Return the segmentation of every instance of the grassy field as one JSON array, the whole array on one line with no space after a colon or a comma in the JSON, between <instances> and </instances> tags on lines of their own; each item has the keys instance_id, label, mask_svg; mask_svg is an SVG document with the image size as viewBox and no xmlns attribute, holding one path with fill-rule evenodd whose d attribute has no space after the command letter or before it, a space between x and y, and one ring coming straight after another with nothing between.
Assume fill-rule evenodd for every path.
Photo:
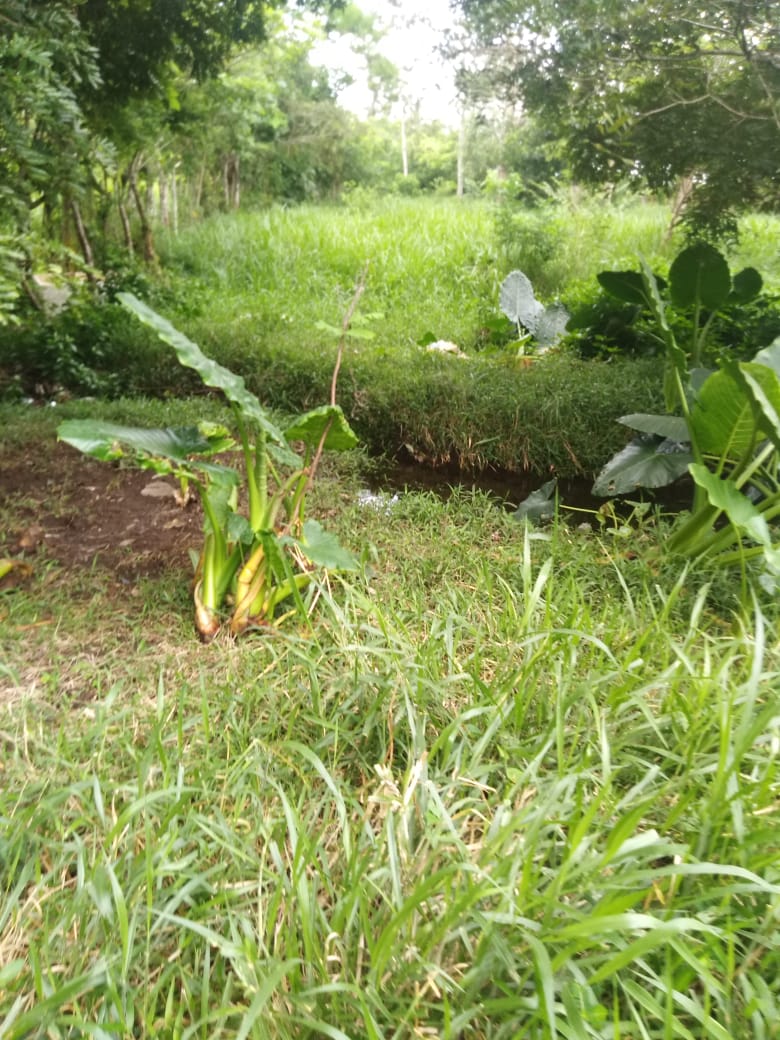
<instances>
[{"instance_id":1,"label":"grassy field","mask_svg":"<svg viewBox=\"0 0 780 1040\"><path fill-rule=\"evenodd\" d=\"M470 469L497 467L546 479L551 470L563 477L594 475L626 439L615 419L630 412L654 412L661 404L656 357L579 360L567 352L538 363L496 346L490 326L500 317L499 285L514 266L529 272L541 300L548 304L559 298L572 309L597 295L596 273L604 269L637 268L640 254L664 272L681 244L668 236L668 208L648 201L612 205L575 193L533 211L496 207L481 199L374 199L370 206L304 206L218 216L159 243L164 266L159 278L136 270L112 273L108 282L139 294L221 362L241 374L268 406L293 412L321 403L329 394L338 329L361 272L366 269L366 286L342 369L338 398L365 444L374 454L403 454L434 464L449 462ZM162 347L117 306L90 307L83 302L70 313L30 331L14 329L0 334L0 396L14 394L13 372L27 373L16 394L55 395L65 387L73 395L181 396L200 389ZM745 219L739 247L728 254L734 271L748 263L758 266L770 291L780 284L775 220L767 215ZM422 344L429 337L455 342L469 357L465 360L427 353ZM767 346L773 334L758 329L753 348Z\"/></svg>"},{"instance_id":2,"label":"grassy field","mask_svg":"<svg viewBox=\"0 0 780 1040\"><path fill-rule=\"evenodd\" d=\"M29 582L0 595L0 1035L13 1040L30 1037L483 1038L746 1038L776 1036L780 1014L778 819L780 731L780 651L777 602L754 597L723 573L684 569L658 551L666 520L647 517L632 526L591 515L528 530L482 494L406 495L390 508L358 505L359 467L329 470L310 505L362 559L361 575L323 585L310 624L203 647L192 634L187 575L175 568L132 582L98 565L69 571L42 553ZM17 410L7 414L5 450L46 444L55 418ZM1 528L10 534L24 521L25 502L5 501ZM50 473L52 508L80 510ZM146 420L175 414L147 404Z\"/></svg>"},{"instance_id":3,"label":"grassy field","mask_svg":"<svg viewBox=\"0 0 780 1040\"><path fill-rule=\"evenodd\" d=\"M780 1037L780 635L780 608L750 571L736 577L705 563L686 566L662 550L674 517L637 511L628 521L604 513L567 513L546 526L526 527L482 493L410 494L361 504L366 456L328 463L307 507L360 558L360 571L316 586L310 620L204 646L193 635L189 571L172 559L148 574L91 561L65 564L43 541L26 574L0 588L0 1038L218 1038L372 1040L748 1040ZM336 345L319 320L338 326L362 263L371 261L362 310L377 338L351 344L341 381L345 400L369 410L379 445L392 418L421 456L496 461L479 442L488 421L516 423L502 448L509 463L528 450L532 470L566 455L562 439L608 454L601 430L647 390L650 369L556 361L518 372L432 358L415 344L426 329L470 347L504 272L488 209L412 201L374 211L282 210L203 225L169 244L166 261L178 272L154 302L208 350L241 370L281 408L323 403ZM27 493L0 497L0 558L10 552L33 519L83 532L88 504L51 448L59 418L90 413L121 422L165 425L226 416L215 399L68 401L47 409L10 405L0 408L0 474L29 467L35 478ZM583 279L628 253L630 211L608 223L592 209L566 247L571 278ZM663 257L664 211L647 211L641 250ZM108 487L122 490L127 474L106 466ZM768 264L770 221L755 227Z\"/></svg>"}]
</instances>

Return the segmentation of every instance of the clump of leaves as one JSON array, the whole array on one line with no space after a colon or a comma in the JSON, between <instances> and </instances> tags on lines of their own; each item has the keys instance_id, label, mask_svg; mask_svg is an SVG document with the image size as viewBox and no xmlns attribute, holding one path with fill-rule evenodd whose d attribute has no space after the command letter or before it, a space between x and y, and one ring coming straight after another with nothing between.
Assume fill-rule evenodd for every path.
<instances>
[{"instance_id":1,"label":"clump of leaves","mask_svg":"<svg viewBox=\"0 0 780 1040\"><path fill-rule=\"evenodd\" d=\"M732 277L724 257L712 246L701 244L680 252L669 272L669 296L676 306L689 308L693 314L692 331L687 343L680 343L670 325L658 281L646 265L641 272L604 272L598 277L604 288L623 299L643 300L652 313L658 336L665 348L664 391L668 415L631 414L618 420L639 434L603 468L592 489L596 495L622 495L641 487L661 487L687 472L692 476L695 488L691 517L671 536L669 550L689 556L715 555L722 564L742 563L752 556L763 556L772 583L780 573L780 552L769 525L780 516L780 338L748 362L722 361L715 372L700 367L707 338L715 313L731 299L749 300L761 290L761 276L751 267Z\"/></svg>"},{"instance_id":2,"label":"clump of leaves","mask_svg":"<svg viewBox=\"0 0 780 1040\"><path fill-rule=\"evenodd\" d=\"M277 624L289 612L308 615L302 593L312 582L318 569L355 570L357 560L315 521L305 517L305 499L324 450L348 451L358 442L335 398L335 380L343 346L339 350L330 404L306 412L284 429L277 426L241 377L207 357L199 347L134 295L120 292L118 300L176 351L179 362L197 373L205 385L223 392L232 407L238 439L224 426L203 422L188 427L141 429L93 420L69 420L58 426L58 437L87 454L106 461L123 459L143 468L178 478L184 490L195 488L204 510L204 542L197 560L193 588L196 628L204 642L213 638L225 622L233 636L259 625ZM214 457L240 447L242 471ZM343 324L344 334L363 288L361 279ZM239 509L241 500L246 499L246 514Z\"/></svg>"}]
</instances>

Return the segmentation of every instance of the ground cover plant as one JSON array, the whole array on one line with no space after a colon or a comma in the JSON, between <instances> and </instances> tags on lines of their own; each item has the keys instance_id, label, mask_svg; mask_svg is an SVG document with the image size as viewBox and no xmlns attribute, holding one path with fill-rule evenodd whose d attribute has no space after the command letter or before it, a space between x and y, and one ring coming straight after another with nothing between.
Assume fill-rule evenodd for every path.
<instances>
[{"instance_id":1,"label":"ground cover plant","mask_svg":"<svg viewBox=\"0 0 780 1040\"><path fill-rule=\"evenodd\" d=\"M715 371L705 367L708 332L720 309L733 300L748 300L759 294L763 280L753 267L732 275L724 256L711 245L700 243L688 247L675 258L669 273L669 294L674 305L693 310L689 337L684 341L673 332L659 281L645 263L641 272L603 272L600 279L609 292L621 299L643 303L652 313L665 354L664 389L667 415L632 414L619 421L641 433L603 468L593 488L599 494L621 494L642 486L661 487L688 471L695 485L690 516L668 542L669 552L692 556L710 555L721 565L742 565L750 557L762 556L767 570L762 579L774 587L780 561L770 524L778 516L778 451L780 440L780 339L759 351L749 363L723 359Z\"/></svg>"},{"instance_id":2,"label":"ground cover plant","mask_svg":"<svg viewBox=\"0 0 780 1040\"><path fill-rule=\"evenodd\" d=\"M611 206L584 196L553 203L534 217L534 233L522 237L498 208L481 199L374 199L370 205L279 207L215 218L159 241L164 273L160 279L125 267L109 273L106 299L127 288L166 316L211 357L238 374L265 405L296 414L328 399L334 344L323 324L333 323L349 301L356 272L369 260L363 311L371 316L372 341L352 341L345 355L339 402L367 449L475 469L489 466L549 478L552 469L558 476L592 475L625 441L614 420L630 411L653 412L660 406L654 359L610 356L608 361L574 361L565 350L530 368L494 349L502 280L517 266L530 276L540 302L549 307L558 297L569 309L597 291L596 273L634 265L638 248L663 271L679 249L674 240L666 241L668 210L646 202ZM74 307L33 327L0 334L0 373L6 372L6 395L111 394L176 395L198 393L198 379L183 372L173 356L116 304L90 306L79 296ZM768 218L747 221L732 266L759 266L769 293L777 283L776 258L769 248L775 224ZM455 342L471 359L463 364L427 353L423 345L431 337ZM545 279L545 265L567 273L566 281ZM496 219L505 221L507 242L496 241ZM532 249L549 246L546 261L535 262ZM500 342L517 337L510 329Z\"/></svg>"},{"instance_id":3,"label":"ground cover plant","mask_svg":"<svg viewBox=\"0 0 780 1040\"><path fill-rule=\"evenodd\" d=\"M43 538L27 580L0 593L0 735L3 745L0 797L0 1020L3 1036L350 1037L770 1037L780 1016L776 935L780 885L776 861L780 684L777 604L760 589L746 599L719 571L684 567L657 554L658 532L647 518L627 535L616 522L526 528L482 494L416 495L359 505L355 478L337 470L318 484L316 506L346 546L363 555L362 574L341 580L309 619L242 643L192 643L186 589L171 581L171 556L155 571L116 566L112 556L89 567L69 566L63 542ZM9 410L0 479L19 452L29 459L27 487L4 499L2 529L7 540L53 510L80 520L71 538L89 539L104 497L136 488L134 472L75 457L90 484L107 475L91 511L85 486L63 484L59 460L39 449L52 440L55 414ZM159 405L143 409L152 425L170 413ZM127 404L109 406L106 417L125 422ZM181 508L162 499L160 519Z\"/></svg>"}]
</instances>

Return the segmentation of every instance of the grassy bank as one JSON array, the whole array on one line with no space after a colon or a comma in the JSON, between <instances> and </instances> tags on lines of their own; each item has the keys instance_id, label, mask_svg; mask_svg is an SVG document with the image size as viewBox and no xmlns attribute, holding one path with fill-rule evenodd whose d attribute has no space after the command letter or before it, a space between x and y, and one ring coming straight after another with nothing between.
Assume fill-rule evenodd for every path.
<instances>
[{"instance_id":1,"label":"grassy bank","mask_svg":"<svg viewBox=\"0 0 780 1040\"><path fill-rule=\"evenodd\" d=\"M685 571L658 552L662 520L646 519L627 533L618 522L525 529L482 495L406 496L390 509L360 507L349 471L330 471L310 505L363 560L361 575L323 587L311 624L204 647L192 635L186 573L174 568L135 581L97 565L66 571L43 550L28 582L0 594L0 1035L11 1040L31 1037L386 1038L635 1037L734 1040L774 1036L780 1016L780 960L777 947L780 664L777 603L703 567ZM50 509L80 513L62 482L42 465L50 417L2 425L5 457L22 447L35 458ZM28 502L6 499L1 508L4 540L29 521ZM147 421L176 420L183 404L144 405Z\"/></svg>"},{"instance_id":2,"label":"grassy bank","mask_svg":"<svg viewBox=\"0 0 780 1040\"><path fill-rule=\"evenodd\" d=\"M374 198L369 206L306 206L216 217L160 242L163 267L160 277L120 271L110 278L148 300L217 359L241 374L268 405L292 412L323 401L329 393L338 327L361 271L368 265L356 337L349 341L340 382L340 400L367 447L374 453L404 454L434 463L449 461L470 469L491 466L547 477L552 470L562 477L596 472L626 438L614 419L629 412L655 411L660 404L656 359L579 361L567 355L536 360L529 367L511 351L491 354L491 324L499 315L499 283L514 265L529 271L545 303L558 296L571 303L596 290L595 273L605 268L635 267L640 253L663 271L680 244L667 238L667 208L647 202L610 206L577 194L529 212L476 200ZM71 313L33 330L8 329L0 338L0 370L25 370L24 391L55 395L60 387L76 387L76 394L181 396L201 389L176 364L172 354L116 306L92 307L80 303ZM766 216L747 218L733 265L756 263L771 285L776 284L775 221ZM430 336L454 342L469 356L466 361L428 354L420 343Z\"/></svg>"}]
</instances>

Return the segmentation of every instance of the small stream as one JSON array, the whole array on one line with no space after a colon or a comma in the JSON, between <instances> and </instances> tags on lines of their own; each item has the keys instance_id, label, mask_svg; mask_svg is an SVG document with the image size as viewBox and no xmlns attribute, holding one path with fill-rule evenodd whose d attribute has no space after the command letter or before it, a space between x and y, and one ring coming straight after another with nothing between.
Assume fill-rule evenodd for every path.
<instances>
[{"instance_id":1,"label":"small stream","mask_svg":"<svg viewBox=\"0 0 780 1040\"><path fill-rule=\"evenodd\" d=\"M427 467L413 462L395 461L372 482L371 491L377 494L391 495L403 492L429 491L445 498L456 488L479 490L490 494L509 511L515 511L519 504L545 483L544 478L494 470L487 470L477 473L464 473L456 467ZM593 478L559 478L557 486L558 499L564 514L579 522L588 518L583 513L596 512L608 502L612 501L617 515L629 515L636 502L650 502L669 512L678 512L690 507L692 496L692 485L690 478L684 477L668 487L654 490L638 489L634 495L620 499L609 499L591 495Z\"/></svg>"}]
</instances>

